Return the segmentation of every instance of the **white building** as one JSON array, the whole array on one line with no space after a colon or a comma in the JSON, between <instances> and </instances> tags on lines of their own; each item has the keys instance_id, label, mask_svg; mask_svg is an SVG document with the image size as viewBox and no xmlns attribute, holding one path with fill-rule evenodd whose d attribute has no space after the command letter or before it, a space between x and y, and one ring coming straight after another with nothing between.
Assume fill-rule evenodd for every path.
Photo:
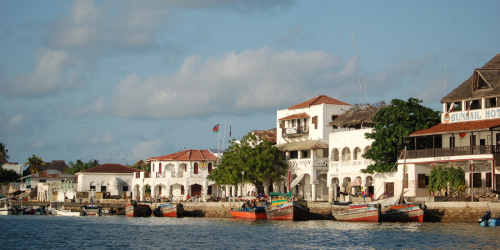
<instances>
[{"instance_id":1,"label":"white building","mask_svg":"<svg viewBox=\"0 0 500 250\"><path fill-rule=\"evenodd\" d=\"M143 171L120 164L114 164L108 163L79 172L75 174L77 178L77 188L78 192L88 192L92 190L98 192L110 192L110 195L115 196L122 196L123 193L127 196L131 196L132 181L135 174L144 173Z\"/></svg>"},{"instance_id":2,"label":"white building","mask_svg":"<svg viewBox=\"0 0 500 250\"><path fill-rule=\"evenodd\" d=\"M372 139L366 139L365 134L373 132L373 123L372 119L378 110L386 106L385 102L380 102L375 104L357 104L333 121L327 125L333 130L329 137L329 141L330 161L328 173L329 201L351 201L353 196L365 191L367 197L373 197L375 200L385 193L389 196L394 196L394 183L401 183L403 176L397 172L368 174L360 171L366 168L373 163L371 160L364 159L362 155L370 148L373 141Z\"/></svg>"},{"instance_id":3,"label":"white building","mask_svg":"<svg viewBox=\"0 0 500 250\"><path fill-rule=\"evenodd\" d=\"M441 123L427 129L415 132L411 134L414 150L409 150L407 159L409 181L405 196L428 196L426 181L432 169L439 167L453 167L462 169L466 172L465 179L468 192L483 192L500 187L500 175L496 174L500 169L500 53L481 68L474 70L472 76L442 99L443 112L441 118ZM403 160L399 160L399 168L402 170Z\"/></svg>"},{"instance_id":4,"label":"white building","mask_svg":"<svg viewBox=\"0 0 500 250\"><path fill-rule=\"evenodd\" d=\"M63 173L60 171L52 169L47 170L36 173L26 176L19 178L22 182L21 187L21 191L27 191L32 189L37 188L37 200L43 201L52 200L52 196L56 190L45 188L44 187L52 185L59 186L62 182L71 181L75 180L73 175Z\"/></svg>"},{"instance_id":5,"label":"white building","mask_svg":"<svg viewBox=\"0 0 500 250\"><path fill-rule=\"evenodd\" d=\"M179 152L162 156L149 158L145 161L151 164L150 172L143 172L135 175L132 181L133 189L133 199L140 200L144 200L150 197L156 197L160 196L165 198L174 196L174 200L185 200L188 194L192 197L199 196L203 201L207 195L222 196L222 190L213 182L206 179L207 175L212 171L213 165L217 159L215 155L208 150L186 150Z\"/></svg>"},{"instance_id":6,"label":"white building","mask_svg":"<svg viewBox=\"0 0 500 250\"><path fill-rule=\"evenodd\" d=\"M287 109L277 111L277 147L282 151L286 152L286 162L290 168L289 178L291 181L290 186L296 189L296 193L305 199L314 201L319 200L326 201L328 198L327 174L328 170L328 154L329 150L328 141L328 136L331 131L326 125L351 107L351 105L329 97L321 95L299 104L292 106ZM286 192L288 184L287 181L281 183L274 183L273 190L280 192Z\"/></svg>"},{"instance_id":7,"label":"white building","mask_svg":"<svg viewBox=\"0 0 500 250\"><path fill-rule=\"evenodd\" d=\"M0 167L1 167L6 170L12 170L15 172L20 176L22 176L23 172L23 165L19 164L16 162L8 162L6 158L2 155L0 155Z\"/></svg>"}]
</instances>

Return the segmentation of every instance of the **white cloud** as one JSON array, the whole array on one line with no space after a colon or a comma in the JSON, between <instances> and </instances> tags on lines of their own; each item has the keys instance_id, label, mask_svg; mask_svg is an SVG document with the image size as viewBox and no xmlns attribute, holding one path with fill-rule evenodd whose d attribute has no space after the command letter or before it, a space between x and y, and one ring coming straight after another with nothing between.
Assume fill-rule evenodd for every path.
<instances>
[{"instance_id":1,"label":"white cloud","mask_svg":"<svg viewBox=\"0 0 500 250\"><path fill-rule=\"evenodd\" d=\"M88 144L94 146L98 146L110 144L115 141L116 137L113 132L107 132L103 135L92 135L88 141Z\"/></svg>"},{"instance_id":2,"label":"white cloud","mask_svg":"<svg viewBox=\"0 0 500 250\"><path fill-rule=\"evenodd\" d=\"M16 116L11 118L10 120L9 118L9 124L12 126L16 126L22 123L25 119L24 113L23 115L22 113L17 115Z\"/></svg>"},{"instance_id":3,"label":"white cloud","mask_svg":"<svg viewBox=\"0 0 500 250\"><path fill-rule=\"evenodd\" d=\"M116 85L110 99L105 103L101 97L94 104L74 110L75 115L95 114L131 118L141 117L154 118L163 118L167 117L180 118L207 116L217 113L232 111L239 113L259 111L273 111L298 100L305 100L313 95L322 94L317 92L317 88L333 88L342 81L344 76L340 76L335 70L343 72L347 69L337 69L340 65L340 60L333 55L320 51L309 51L301 53L292 50L280 52L274 51L267 47L257 50L248 50L237 54L233 52L217 57L211 57L204 60L198 56L192 56L186 59L178 72L171 74L152 75L146 78L142 78L134 74L127 77Z\"/></svg>"},{"instance_id":4,"label":"white cloud","mask_svg":"<svg viewBox=\"0 0 500 250\"><path fill-rule=\"evenodd\" d=\"M138 145L132 148L132 153L135 157L135 159L139 159L139 158L144 160L148 158L153 157L160 156L165 154L162 149L163 143L160 139L154 139L156 140L142 142Z\"/></svg>"}]
</instances>

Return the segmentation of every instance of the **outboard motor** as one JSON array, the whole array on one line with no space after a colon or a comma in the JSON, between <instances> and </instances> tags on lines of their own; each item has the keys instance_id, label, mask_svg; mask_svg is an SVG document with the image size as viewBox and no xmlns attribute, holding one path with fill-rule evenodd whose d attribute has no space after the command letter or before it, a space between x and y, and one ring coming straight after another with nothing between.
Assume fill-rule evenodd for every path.
<instances>
[{"instance_id":1,"label":"outboard motor","mask_svg":"<svg viewBox=\"0 0 500 250\"><path fill-rule=\"evenodd\" d=\"M484 220L485 227L486 227L490 226L488 224L488 222L491 217L491 211L489 210L487 210L484 214L482 218L480 219L479 223L483 222Z\"/></svg>"}]
</instances>

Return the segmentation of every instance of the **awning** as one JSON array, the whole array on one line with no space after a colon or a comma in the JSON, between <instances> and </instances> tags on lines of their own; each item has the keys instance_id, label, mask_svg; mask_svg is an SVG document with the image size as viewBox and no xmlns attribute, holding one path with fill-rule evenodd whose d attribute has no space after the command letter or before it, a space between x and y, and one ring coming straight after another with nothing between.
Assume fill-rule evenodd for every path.
<instances>
[{"instance_id":1,"label":"awning","mask_svg":"<svg viewBox=\"0 0 500 250\"><path fill-rule=\"evenodd\" d=\"M294 187L299 184L300 180L301 181L305 174L300 174L298 177L293 180L291 184L290 189Z\"/></svg>"},{"instance_id":2,"label":"awning","mask_svg":"<svg viewBox=\"0 0 500 250\"><path fill-rule=\"evenodd\" d=\"M309 141L304 141L287 143L275 145L280 151L294 151L298 150L315 149L319 149L323 148L324 149L328 149L329 147L328 142L320 140L311 140Z\"/></svg>"}]
</instances>

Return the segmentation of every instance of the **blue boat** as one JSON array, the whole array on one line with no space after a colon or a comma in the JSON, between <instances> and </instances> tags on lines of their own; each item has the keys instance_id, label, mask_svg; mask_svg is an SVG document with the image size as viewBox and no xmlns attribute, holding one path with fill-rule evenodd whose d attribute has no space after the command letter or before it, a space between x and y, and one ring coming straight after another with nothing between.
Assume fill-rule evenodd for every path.
<instances>
[{"instance_id":1,"label":"blue boat","mask_svg":"<svg viewBox=\"0 0 500 250\"><path fill-rule=\"evenodd\" d=\"M479 222L482 227L489 227L500 226L500 218L491 218L491 211L489 210L487 210L482 218L479 219Z\"/></svg>"}]
</instances>

